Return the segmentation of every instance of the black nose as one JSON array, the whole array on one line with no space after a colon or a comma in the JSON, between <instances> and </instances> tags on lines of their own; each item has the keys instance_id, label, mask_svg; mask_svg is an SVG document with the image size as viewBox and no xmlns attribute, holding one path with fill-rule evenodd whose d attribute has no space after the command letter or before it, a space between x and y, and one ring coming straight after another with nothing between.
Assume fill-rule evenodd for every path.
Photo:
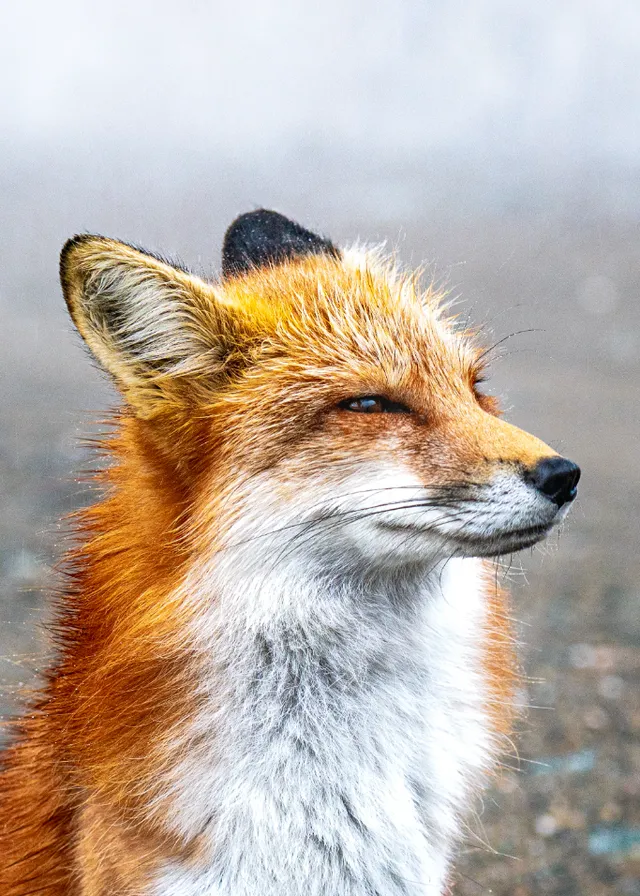
<instances>
[{"instance_id":1,"label":"black nose","mask_svg":"<svg viewBox=\"0 0 640 896\"><path fill-rule=\"evenodd\" d=\"M574 499L577 493L577 486L580 476L580 468L574 463L564 457L551 457L539 461L526 477L539 491L560 507Z\"/></svg>"}]
</instances>

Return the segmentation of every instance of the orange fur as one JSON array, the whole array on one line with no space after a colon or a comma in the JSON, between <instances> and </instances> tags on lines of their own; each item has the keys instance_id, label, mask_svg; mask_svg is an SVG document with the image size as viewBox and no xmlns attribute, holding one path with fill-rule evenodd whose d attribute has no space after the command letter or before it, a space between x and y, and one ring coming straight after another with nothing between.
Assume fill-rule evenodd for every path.
<instances>
[{"instance_id":1,"label":"orange fur","mask_svg":"<svg viewBox=\"0 0 640 896\"><path fill-rule=\"evenodd\" d=\"M220 526L235 516L233 467L241 459L245 477L282 463L294 490L297 477L327 470L344 456L377 457L391 437L385 415L338 414L335 403L354 394L381 394L414 407L417 416L398 419L393 434L396 452L428 484L448 483L452 474L482 481L499 461L529 465L553 453L544 444L494 416L491 401L473 393L480 353L466 337L450 339L450 324L437 308L441 298L373 261L367 267L315 255L211 285L129 247L99 238L83 238L70 244L63 258L62 281L74 321L96 356L115 379L128 403L104 447L115 462L99 475L104 499L78 515L78 545L68 558L68 585L57 612L58 655L39 696L16 727L13 744L3 755L0 782L0 896L99 896L143 893L156 867L171 856L200 861L198 838L181 843L168 822L172 808L161 787L176 759L166 747L166 735L195 713L201 656L188 635L193 609L179 588L196 557L215 549ZM166 354L147 359L148 340L126 359L117 340L104 332L111 311L83 304L88 284L116 269L134 284L171 296L172 314L154 324L158 340L167 340ZM504 595L487 580L488 622L486 661L496 733L508 734L515 675L512 641Z\"/></svg>"}]
</instances>

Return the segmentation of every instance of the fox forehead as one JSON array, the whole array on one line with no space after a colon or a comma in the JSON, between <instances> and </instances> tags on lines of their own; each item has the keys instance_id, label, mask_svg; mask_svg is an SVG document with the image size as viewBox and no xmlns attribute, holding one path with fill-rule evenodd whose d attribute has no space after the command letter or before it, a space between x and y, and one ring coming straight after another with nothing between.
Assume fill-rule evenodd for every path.
<instances>
[{"instance_id":1,"label":"fox forehead","mask_svg":"<svg viewBox=\"0 0 640 896\"><path fill-rule=\"evenodd\" d=\"M274 267L260 269L222 285L220 298L237 316L239 349L247 366L260 366L263 376L253 371L251 381L256 386L259 379L296 381L300 389L306 384L341 391L358 390L362 393L384 391L391 397L419 400L426 389L431 396L440 391L449 398L459 390L467 395L479 369L479 352L470 334L457 330L454 319L446 316L446 295L430 286L421 288L418 274L399 274L393 263L378 254L351 251L341 259L313 256Z\"/></svg>"},{"instance_id":2,"label":"fox forehead","mask_svg":"<svg viewBox=\"0 0 640 896\"><path fill-rule=\"evenodd\" d=\"M465 432L476 424L483 410L496 411L491 401L475 394L473 387L479 368L479 351L469 333L457 331L455 320L446 316L446 296L432 287L421 288L418 275L400 275L391 261L378 254L347 252L342 260L315 256L257 270L214 287L217 301L226 304L237 321L238 370L199 412L207 419L209 436L224 446L223 456L250 469L278 466L284 476L312 475L339 477L368 460L376 468L382 455L393 454L397 468L404 467L415 477L434 477L437 464L426 461L432 454L451 471L451 440L462 453L467 439ZM366 415L340 412L336 406L341 400L364 395L380 395L408 406L413 413ZM448 421L456 418L461 432L454 434ZM474 458L479 453L472 445L467 453ZM224 473L216 467L216 481Z\"/></svg>"}]
</instances>

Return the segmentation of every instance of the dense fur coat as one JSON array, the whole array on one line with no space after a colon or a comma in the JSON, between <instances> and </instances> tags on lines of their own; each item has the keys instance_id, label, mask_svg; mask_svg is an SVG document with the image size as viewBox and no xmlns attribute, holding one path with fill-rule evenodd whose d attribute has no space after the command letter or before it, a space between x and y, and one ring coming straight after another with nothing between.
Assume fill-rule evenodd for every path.
<instances>
[{"instance_id":1,"label":"dense fur coat","mask_svg":"<svg viewBox=\"0 0 640 896\"><path fill-rule=\"evenodd\" d=\"M437 896L445 891L462 818L487 777L510 730L515 675L508 607L485 558L535 543L557 522L574 496L578 470L538 440L498 418L495 401L481 392L482 352L444 315L440 297L375 254L346 251L272 212L260 211L238 218L226 236L222 279L211 284L127 245L96 236L76 237L62 251L61 281L73 320L97 359L113 377L125 400L104 447L113 460L99 476L105 497L78 517L79 543L68 559L68 585L56 611L58 655L36 700L19 722L0 773L0 896Z\"/></svg>"}]
</instances>

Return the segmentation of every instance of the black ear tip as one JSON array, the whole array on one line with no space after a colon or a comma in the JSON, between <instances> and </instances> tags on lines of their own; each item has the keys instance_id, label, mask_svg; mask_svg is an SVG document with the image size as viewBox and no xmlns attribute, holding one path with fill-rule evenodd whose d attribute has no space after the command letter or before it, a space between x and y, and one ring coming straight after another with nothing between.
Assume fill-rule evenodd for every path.
<instances>
[{"instance_id":1,"label":"black ear tip","mask_svg":"<svg viewBox=\"0 0 640 896\"><path fill-rule=\"evenodd\" d=\"M315 254L322 254L337 258L341 257L339 250L327 239L308 230L277 212L264 208L241 215L232 222L225 235L222 253L222 269L224 277L238 276L247 273L254 268L282 263L295 258Z\"/></svg>"},{"instance_id":2,"label":"black ear tip","mask_svg":"<svg viewBox=\"0 0 640 896\"><path fill-rule=\"evenodd\" d=\"M66 240L62 248L60 255L60 270L62 274L66 269L69 258L72 253L75 249L83 244L101 238L92 234L85 233L81 234L78 234Z\"/></svg>"}]
</instances>

